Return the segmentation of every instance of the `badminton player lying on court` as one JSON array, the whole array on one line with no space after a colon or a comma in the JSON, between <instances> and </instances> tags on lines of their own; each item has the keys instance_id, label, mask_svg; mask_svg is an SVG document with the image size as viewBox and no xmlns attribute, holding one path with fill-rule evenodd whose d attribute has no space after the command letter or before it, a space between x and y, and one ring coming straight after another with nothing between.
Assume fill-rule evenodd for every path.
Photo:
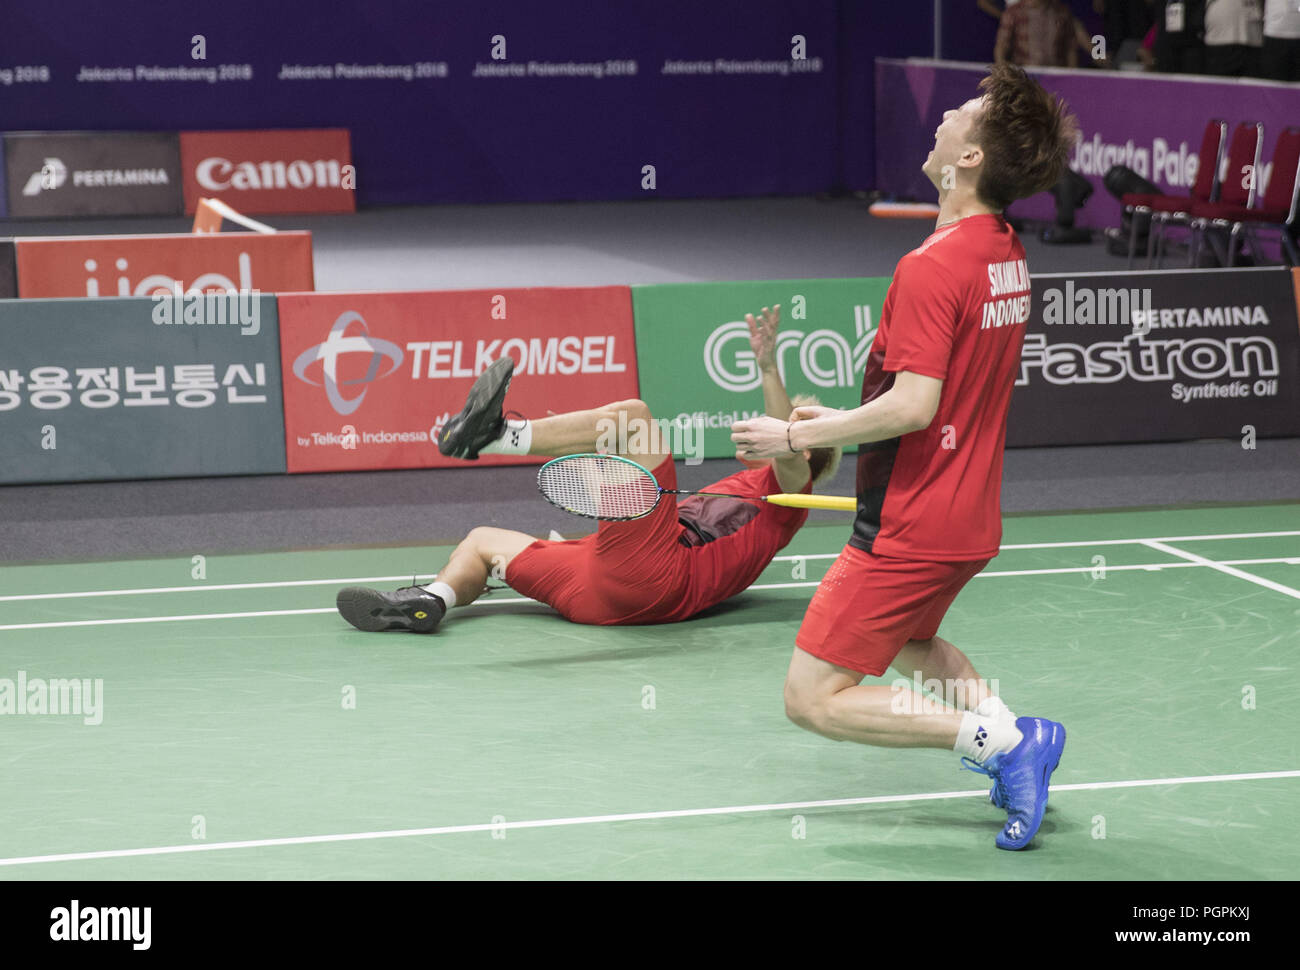
<instances>
[{"instance_id":1,"label":"badminton player lying on court","mask_svg":"<svg viewBox=\"0 0 1300 970\"><path fill-rule=\"evenodd\" d=\"M817 589L802 623L785 684L785 709L795 724L833 739L893 747L927 747L956 750L967 765L995 779L990 797L1009 817L995 844L1017 850L1030 843L1041 823L1051 773L1059 762L1066 737L1062 725L1039 717L1014 717L958 648L935 634L957 592L997 554L1001 536L1000 490L1007 413L1031 302L1024 248L1001 213L1008 204L1054 185L1074 144L1076 126L1064 105L1016 67L998 64L980 84L983 95L945 113L922 169L940 193L936 231L897 264L865 370L861 407L849 411L801 406L788 422L767 416L735 423L732 438L742 459L781 455L793 450L858 443L858 510L852 537ZM948 684L961 683L965 710L938 714L917 695L863 682L891 667Z\"/></svg>"},{"instance_id":2,"label":"badminton player lying on court","mask_svg":"<svg viewBox=\"0 0 1300 970\"><path fill-rule=\"evenodd\" d=\"M433 631L450 607L470 604L484 592L489 576L503 581L522 595L548 604L571 621L588 624L646 624L682 621L746 589L804 523L808 512L753 500L697 495L682 500L660 497L650 513L628 521L601 521L597 532L572 542L537 540L525 533L478 526L458 545L434 582L389 593L356 586L339 591L337 609L350 624L364 631ZM483 454L575 455L595 452L604 428L652 429L650 409L637 399L530 421L505 420L502 409L514 362L507 357L495 361L475 382L463 411L447 423L437 442L443 455L472 460ZM834 475L841 451L833 446L783 454L756 467L742 470L704 490L747 496L810 492L813 484ZM766 413L786 419L794 409L777 369L774 352L780 307L747 317L751 330L751 344L761 368ZM676 489L675 464L661 435L633 432L621 454L651 471L660 489ZM594 461L633 466L601 458Z\"/></svg>"}]
</instances>

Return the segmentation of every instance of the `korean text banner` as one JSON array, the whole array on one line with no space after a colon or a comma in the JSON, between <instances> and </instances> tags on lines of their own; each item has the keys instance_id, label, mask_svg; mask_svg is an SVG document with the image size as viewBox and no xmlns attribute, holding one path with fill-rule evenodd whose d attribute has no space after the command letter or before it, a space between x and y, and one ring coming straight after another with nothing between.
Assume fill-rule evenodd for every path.
<instances>
[{"instance_id":1,"label":"korean text banner","mask_svg":"<svg viewBox=\"0 0 1300 970\"><path fill-rule=\"evenodd\" d=\"M206 297L0 301L0 448L7 457L0 465L0 482L66 481L278 473L285 471L276 307L273 296L212 294Z\"/></svg>"}]
</instances>

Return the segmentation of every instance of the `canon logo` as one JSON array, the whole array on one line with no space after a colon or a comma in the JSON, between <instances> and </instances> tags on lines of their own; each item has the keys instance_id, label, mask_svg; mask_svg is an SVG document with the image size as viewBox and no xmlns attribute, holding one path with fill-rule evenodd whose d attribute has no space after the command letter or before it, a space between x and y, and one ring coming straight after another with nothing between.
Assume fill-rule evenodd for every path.
<instances>
[{"instance_id":1,"label":"canon logo","mask_svg":"<svg viewBox=\"0 0 1300 970\"><path fill-rule=\"evenodd\" d=\"M335 159L310 161L296 160L288 162L277 160L233 162L223 157L209 157L200 161L196 167L196 179L204 189L215 192L231 189L243 191L256 190L328 188L355 189L355 168L350 164L344 164Z\"/></svg>"}]
</instances>

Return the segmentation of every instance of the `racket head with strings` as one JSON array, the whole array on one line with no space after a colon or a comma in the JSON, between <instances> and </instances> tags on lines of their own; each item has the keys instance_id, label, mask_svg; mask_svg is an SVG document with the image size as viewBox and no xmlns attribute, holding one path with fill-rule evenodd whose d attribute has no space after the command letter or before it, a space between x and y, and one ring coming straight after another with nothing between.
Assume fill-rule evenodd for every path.
<instances>
[{"instance_id":1,"label":"racket head with strings","mask_svg":"<svg viewBox=\"0 0 1300 970\"><path fill-rule=\"evenodd\" d=\"M540 466L538 473L538 489L548 502L572 514L604 521L627 521L643 517L651 513L657 505L663 493L653 475L641 465L623 456L595 454L574 454L553 459Z\"/></svg>"}]
</instances>

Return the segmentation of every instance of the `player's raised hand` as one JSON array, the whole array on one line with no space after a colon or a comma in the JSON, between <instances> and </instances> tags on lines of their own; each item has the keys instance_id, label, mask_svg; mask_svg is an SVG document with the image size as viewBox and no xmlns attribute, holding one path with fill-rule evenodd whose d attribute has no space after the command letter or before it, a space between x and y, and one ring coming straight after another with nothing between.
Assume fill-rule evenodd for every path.
<instances>
[{"instance_id":1,"label":"player's raised hand","mask_svg":"<svg viewBox=\"0 0 1300 970\"><path fill-rule=\"evenodd\" d=\"M763 307L757 319L753 313L746 313L745 320L749 327L751 347L757 364L761 370L776 369L776 338L779 327L780 315L780 307L778 303L773 308Z\"/></svg>"}]
</instances>

